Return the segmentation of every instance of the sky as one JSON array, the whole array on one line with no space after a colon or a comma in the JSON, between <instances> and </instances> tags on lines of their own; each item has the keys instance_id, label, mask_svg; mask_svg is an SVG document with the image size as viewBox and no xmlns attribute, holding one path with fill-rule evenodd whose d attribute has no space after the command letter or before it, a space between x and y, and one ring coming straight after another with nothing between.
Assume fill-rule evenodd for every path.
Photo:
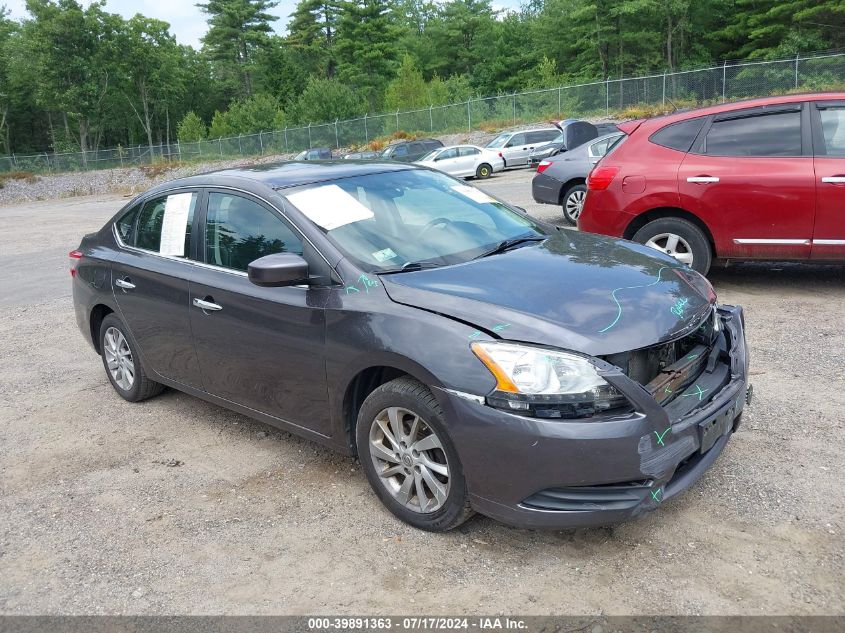
<instances>
[{"instance_id":1,"label":"sky","mask_svg":"<svg viewBox=\"0 0 845 633\"><path fill-rule=\"evenodd\" d=\"M195 0L144 0L140 3L136 0L107 0L106 9L113 13L118 13L127 18L139 12L147 16L169 22L171 26L171 31L179 42L199 48L200 40L206 31L205 15L195 5ZM271 12L281 18L273 24L277 32L281 34L285 33L285 26L298 1L296 0L280 0L278 4ZM26 17L25 0L0 0L0 5L5 4L10 10L13 18ZM521 0L498 0L492 3L495 9L517 8ZM87 4L87 0L82 0L82 4Z\"/></svg>"}]
</instances>

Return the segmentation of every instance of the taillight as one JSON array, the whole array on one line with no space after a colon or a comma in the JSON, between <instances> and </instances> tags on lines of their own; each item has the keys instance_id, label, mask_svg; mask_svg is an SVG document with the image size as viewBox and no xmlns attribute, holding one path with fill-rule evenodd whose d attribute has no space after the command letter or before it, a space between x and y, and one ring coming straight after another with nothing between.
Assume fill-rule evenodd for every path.
<instances>
[{"instance_id":1,"label":"taillight","mask_svg":"<svg viewBox=\"0 0 845 633\"><path fill-rule=\"evenodd\" d=\"M616 174L619 172L620 168L611 166L597 166L589 175L587 181L587 186L588 190L605 190L611 183Z\"/></svg>"},{"instance_id":2,"label":"taillight","mask_svg":"<svg viewBox=\"0 0 845 633\"><path fill-rule=\"evenodd\" d=\"M69 253L70 265L70 273L73 278L76 274L76 268L80 260L84 254L79 250L74 250Z\"/></svg>"},{"instance_id":3,"label":"taillight","mask_svg":"<svg viewBox=\"0 0 845 633\"><path fill-rule=\"evenodd\" d=\"M541 173L545 171L552 163L552 161L547 160L543 160L538 164L537 169L537 173Z\"/></svg>"}]
</instances>

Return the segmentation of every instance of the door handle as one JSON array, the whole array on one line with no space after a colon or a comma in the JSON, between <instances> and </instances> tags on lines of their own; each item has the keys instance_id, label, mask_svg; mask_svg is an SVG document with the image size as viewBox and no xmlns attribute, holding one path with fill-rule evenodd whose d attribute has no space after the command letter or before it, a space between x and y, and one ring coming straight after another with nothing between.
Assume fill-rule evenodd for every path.
<instances>
[{"instance_id":1,"label":"door handle","mask_svg":"<svg viewBox=\"0 0 845 633\"><path fill-rule=\"evenodd\" d=\"M131 283L128 278L119 279L115 280L114 284L118 287L125 290L130 290L136 288L135 284Z\"/></svg>"},{"instance_id":2,"label":"door handle","mask_svg":"<svg viewBox=\"0 0 845 633\"><path fill-rule=\"evenodd\" d=\"M845 184L845 176L838 175L836 176L832 176L824 177L821 179L823 183L840 184Z\"/></svg>"},{"instance_id":3,"label":"door handle","mask_svg":"<svg viewBox=\"0 0 845 633\"><path fill-rule=\"evenodd\" d=\"M218 311L222 310L222 306L212 302L197 298L193 298L193 305L205 311Z\"/></svg>"},{"instance_id":4,"label":"door handle","mask_svg":"<svg viewBox=\"0 0 845 633\"><path fill-rule=\"evenodd\" d=\"M697 176L693 177L689 177L685 180L690 183L702 184L709 183L717 183L720 181L719 177L703 176Z\"/></svg>"}]
</instances>

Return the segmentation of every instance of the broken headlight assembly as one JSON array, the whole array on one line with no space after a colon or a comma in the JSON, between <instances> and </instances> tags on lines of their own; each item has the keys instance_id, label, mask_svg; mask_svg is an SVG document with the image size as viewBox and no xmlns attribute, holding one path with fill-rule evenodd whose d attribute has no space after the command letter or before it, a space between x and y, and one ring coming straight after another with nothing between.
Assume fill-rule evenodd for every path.
<instances>
[{"instance_id":1,"label":"broken headlight assembly","mask_svg":"<svg viewBox=\"0 0 845 633\"><path fill-rule=\"evenodd\" d=\"M521 344L502 342L475 342L470 346L473 352L497 379L496 389L485 398L488 405L515 413L537 417L571 419L587 417L603 412L630 407L629 400L599 375L594 365L584 357L572 353Z\"/></svg>"}]
</instances>

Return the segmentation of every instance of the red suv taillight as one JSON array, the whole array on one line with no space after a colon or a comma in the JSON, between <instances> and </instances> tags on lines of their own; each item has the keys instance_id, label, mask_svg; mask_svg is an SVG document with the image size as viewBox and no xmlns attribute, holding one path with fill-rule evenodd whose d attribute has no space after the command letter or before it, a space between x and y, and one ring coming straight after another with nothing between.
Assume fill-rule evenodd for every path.
<instances>
[{"instance_id":1,"label":"red suv taillight","mask_svg":"<svg viewBox=\"0 0 845 633\"><path fill-rule=\"evenodd\" d=\"M551 161L547 160L543 160L538 164L537 169L537 173L541 173L545 171L552 163Z\"/></svg>"},{"instance_id":2,"label":"red suv taillight","mask_svg":"<svg viewBox=\"0 0 845 633\"><path fill-rule=\"evenodd\" d=\"M84 254L79 250L74 250L69 253L70 265L70 273L73 278L76 274L76 268L80 260Z\"/></svg>"},{"instance_id":3,"label":"red suv taillight","mask_svg":"<svg viewBox=\"0 0 845 633\"><path fill-rule=\"evenodd\" d=\"M619 167L605 166L597 166L589 175L587 181L587 186L588 190L605 190L611 183L613 179L620 169Z\"/></svg>"}]
</instances>

